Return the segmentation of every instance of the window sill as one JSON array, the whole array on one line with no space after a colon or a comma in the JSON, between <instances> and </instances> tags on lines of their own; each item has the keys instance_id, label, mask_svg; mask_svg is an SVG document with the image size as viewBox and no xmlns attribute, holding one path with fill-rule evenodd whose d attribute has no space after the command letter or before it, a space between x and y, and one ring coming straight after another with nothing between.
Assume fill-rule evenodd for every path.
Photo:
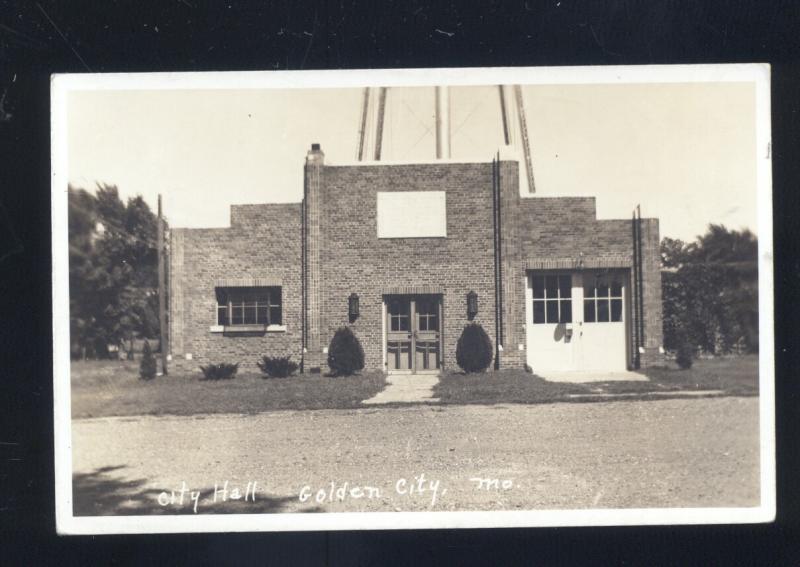
<instances>
[{"instance_id":1,"label":"window sill","mask_svg":"<svg viewBox=\"0 0 800 567\"><path fill-rule=\"evenodd\" d=\"M213 325L209 327L209 332L214 333L230 334L243 333L266 333L286 332L288 328L284 325L271 325L267 326L262 324L252 324L250 325L229 325L225 326L221 325Z\"/></svg>"}]
</instances>

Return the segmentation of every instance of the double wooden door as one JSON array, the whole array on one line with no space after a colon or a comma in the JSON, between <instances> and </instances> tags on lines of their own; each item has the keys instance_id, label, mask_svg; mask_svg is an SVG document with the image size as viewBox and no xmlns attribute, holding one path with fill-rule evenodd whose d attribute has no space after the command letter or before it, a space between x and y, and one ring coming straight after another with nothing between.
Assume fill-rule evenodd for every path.
<instances>
[{"instance_id":1,"label":"double wooden door","mask_svg":"<svg viewBox=\"0 0 800 567\"><path fill-rule=\"evenodd\" d=\"M390 372L437 373L441 365L441 339L442 315L441 296L433 295L395 295L386 297L386 351L387 367Z\"/></svg>"}]
</instances>

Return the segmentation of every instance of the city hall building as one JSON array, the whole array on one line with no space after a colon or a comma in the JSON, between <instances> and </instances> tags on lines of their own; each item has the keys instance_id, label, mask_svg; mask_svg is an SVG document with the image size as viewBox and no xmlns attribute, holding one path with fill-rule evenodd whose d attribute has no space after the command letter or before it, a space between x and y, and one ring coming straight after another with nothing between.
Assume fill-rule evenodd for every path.
<instances>
[{"instance_id":1,"label":"city hall building","mask_svg":"<svg viewBox=\"0 0 800 567\"><path fill-rule=\"evenodd\" d=\"M229 228L170 230L168 356L173 367L194 371L207 363L238 362L243 370L253 370L262 356L291 356L305 372L326 371L327 348L336 329L349 326L363 345L366 370L420 373L456 370L456 344L465 324L479 322L493 341L495 368L524 367L537 371L621 371L660 363L662 353L661 291L658 219L633 217L619 220L597 220L594 197L543 197L521 187L521 176L530 175L530 161L509 152L483 162L460 162L449 158L449 143L437 88L437 156L444 156L426 163L390 163L373 160L338 165L326 163L324 149L313 143L305 160L304 193L302 203L231 205Z\"/></svg>"}]
</instances>

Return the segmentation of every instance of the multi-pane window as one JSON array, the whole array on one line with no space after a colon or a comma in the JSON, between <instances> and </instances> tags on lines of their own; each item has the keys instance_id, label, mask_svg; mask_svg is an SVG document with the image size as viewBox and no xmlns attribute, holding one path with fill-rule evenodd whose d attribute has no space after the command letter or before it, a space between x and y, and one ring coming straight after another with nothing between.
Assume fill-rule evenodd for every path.
<instances>
[{"instance_id":1,"label":"multi-pane window","mask_svg":"<svg viewBox=\"0 0 800 567\"><path fill-rule=\"evenodd\" d=\"M570 275L537 275L532 277L533 297L533 324L556 323L572 323L572 279Z\"/></svg>"},{"instance_id":2,"label":"multi-pane window","mask_svg":"<svg viewBox=\"0 0 800 567\"><path fill-rule=\"evenodd\" d=\"M586 278L584 282L584 322L590 323L599 322L619 322L623 320L622 309L623 305L622 282L621 276L610 276L603 274L599 274L593 277Z\"/></svg>"},{"instance_id":3,"label":"multi-pane window","mask_svg":"<svg viewBox=\"0 0 800 567\"><path fill-rule=\"evenodd\" d=\"M418 331L438 331L438 302L431 300L418 299L416 303L416 306L418 318Z\"/></svg>"},{"instance_id":4,"label":"multi-pane window","mask_svg":"<svg viewBox=\"0 0 800 567\"><path fill-rule=\"evenodd\" d=\"M410 317L409 310L410 305L408 301L394 300L390 302L388 312L390 331L409 331L409 321Z\"/></svg>"},{"instance_id":5,"label":"multi-pane window","mask_svg":"<svg viewBox=\"0 0 800 567\"><path fill-rule=\"evenodd\" d=\"M217 324L226 326L247 325L282 325L282 314L281 287L264 287L240 288L217 288Z\"/></svg>"}]
</instances>

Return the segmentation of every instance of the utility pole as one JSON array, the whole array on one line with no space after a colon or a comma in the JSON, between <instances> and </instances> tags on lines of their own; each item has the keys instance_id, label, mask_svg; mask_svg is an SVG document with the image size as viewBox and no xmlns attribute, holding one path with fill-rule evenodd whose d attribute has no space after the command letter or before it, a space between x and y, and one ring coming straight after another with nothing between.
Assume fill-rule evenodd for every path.
<instances>
[{"instance_id":1,"label":"utility pole","mask_svg":"<svg viewBox=\"0 0 800 567\"><path fill-rule=\"evenodd\" d=\"M165 271L164 230L164 225L162 209L162 197L160 193L158 196L157 217L157 237L158 259L158 283L159 305L160 352L162 363L162 371L163 375L167 375L167 355L168 347L166 323Z\"/></svg>"}]
</instances>

